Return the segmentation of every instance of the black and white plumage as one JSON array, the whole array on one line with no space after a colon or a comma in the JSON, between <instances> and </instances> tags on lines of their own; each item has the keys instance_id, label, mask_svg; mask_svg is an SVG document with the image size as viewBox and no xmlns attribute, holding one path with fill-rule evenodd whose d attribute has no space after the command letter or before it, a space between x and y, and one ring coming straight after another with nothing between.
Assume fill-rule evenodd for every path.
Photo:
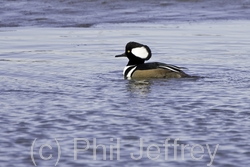
<instances>
[{"instance_id":1,"label":"black and white plumage","mask_svg":"<svg viewBox=\"0 0 250 167\"><path fill-rule=\"evenodd\" d=\"M125 53L115 56L116 57L126 57L130 60L129 61L127 65L123 70L123 74L125 78L174 78L189 77L189 75L183 72L181 67L179 67L172 65L158 62L144 63L146 61L150 59L152 55L150 48L146 45L141 44L136 42L128 42L125 48Z\"/></svg>"}]
</instances>

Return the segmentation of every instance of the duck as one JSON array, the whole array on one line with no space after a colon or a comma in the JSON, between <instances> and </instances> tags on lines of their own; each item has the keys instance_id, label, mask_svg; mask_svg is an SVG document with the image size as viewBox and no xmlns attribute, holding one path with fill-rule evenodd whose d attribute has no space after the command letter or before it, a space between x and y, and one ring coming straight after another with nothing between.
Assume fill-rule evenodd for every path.
<instances>
[{"instance_id":1,"label":"duck","mask_svg":"<svg viewBox=\"0 0 250 167\"><path fill-rule=\"evenodd\" d=\"M151 58L152 54L150 48L146 45L136 42L128 42L125 48L125 52L119 55L114 56L117 57L127 57L129 61L128 62L126 66L124 67L123 74L124 78L129 79L151 78L178 78L191 77L183 71L182 72L183 67L179 67L174 65L162 63L160 62L151 62L145 63L145 61L147 61Z\"/></svg>"}]
</instances>

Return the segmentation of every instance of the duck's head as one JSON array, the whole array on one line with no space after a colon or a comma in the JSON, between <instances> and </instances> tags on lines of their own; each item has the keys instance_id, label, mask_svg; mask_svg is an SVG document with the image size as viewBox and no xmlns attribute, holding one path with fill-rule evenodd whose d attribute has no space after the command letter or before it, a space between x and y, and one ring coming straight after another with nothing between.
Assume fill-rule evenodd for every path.
<instances>
[{"instance_id":1,"label":"duck's head","mask_svg":"<svg viewBox=\"0 0 250 167\"><path fill-rule=\"evenodd\" d=\"M151 52L150 48L146 45L141 44L136 42L128 42L125 48L125 53L124 53L120 55L116 55L115 57L126 57L130 60L129 61L127 65L132 65L143 64L143 63L151 58Z\"/></svg>"}]
</instances>

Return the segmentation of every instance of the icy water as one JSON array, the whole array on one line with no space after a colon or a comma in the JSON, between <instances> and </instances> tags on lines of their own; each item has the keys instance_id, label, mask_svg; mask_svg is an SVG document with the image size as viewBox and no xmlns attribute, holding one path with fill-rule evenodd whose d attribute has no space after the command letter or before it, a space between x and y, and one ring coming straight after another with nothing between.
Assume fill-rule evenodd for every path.
<instances>
[{"instance_id":1,"label":"icy water","mask_svg":"<svg viewBox=\"0 0 250 167\"><path fill-rule=\"evenodd\" d=\"M250 40L249 1L205 1L201 0L139 1L36 1L7 1L0 1L0 126L0 166L16 166L20 167L35 166L87 167L106 166L142 167L146 166L171 167L199 167L203 166L234 167L248 167L250 163L250 68ZM127 62L127 58L114 58L115 55L123 53L125 45L130 41L136 41L147 45L151 48L153 55L150 61L157 61L188 68L184 71L193 76L192 78L178 79L128 80L123 79L122 72Z\"/></svg>"}]
</instances>

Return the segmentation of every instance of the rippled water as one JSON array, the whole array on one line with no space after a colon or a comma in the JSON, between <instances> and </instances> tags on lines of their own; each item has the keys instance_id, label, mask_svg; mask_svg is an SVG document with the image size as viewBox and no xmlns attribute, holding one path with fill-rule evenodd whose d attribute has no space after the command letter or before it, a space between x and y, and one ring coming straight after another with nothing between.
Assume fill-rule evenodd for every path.
<instances>
[{"instance_id":1,"label":"rippled water","mask_svg":"<svg viewBox=\"0 0 250 167\"><path fill-rule=\"evenodd\" d=\"M172 0L116 1L94 0L30 1L0 0L0 88L0 128L0 166L103 166L185 166L189 167L198 166L249 166L250 148L249 139L250 129L249 80L249 46L250 42L249 27L249 0L232 1L214 0ZM189 68L186 72L195 77L186 79L130 80L123 80L122 71L128 60L113 57L123 52L125 44L130 41L136 41L149 45L153 53L152 61L164 62ZM140 137L143 142L143 155L139 157ZM105 154L107 160L102 160ZM173 144L180 144L176 148Z\"/></svg>"},{"instance_id":2,"label":"rippled water","mask_svg":"<svg viewBox=\"0 0 250 167\"><path fill-rule=\"evenodd\" d=\"M19 1L13 0L0 0L0 27L36 26L49 27L89 27L105 23L159 23L180 22L187 21L191 22L213 20L250 20L250 0L125 0L55 0L51 1L45 0L32 0L34 1L26 0Z\"/></svg>"},{"instance_id":3,"label":"rippled water","mask_svg":"<svg viewBox=\"0 0 250 167\"><path fill-rule=\"evenodd\" d=\"M211 161L207 144L211 153L215 155L212 166L248 166L250 162L250 147L249 143L250 133L249 90L250 86L249 65L250 42L249 21L232 21L208 22L201 23L155 24L146 23L142 24L105 24L83 29L73 28L37 28L33 27L5 28L0 29L1 52L0 57L0 125L1 129L0 146L0 160L1 166L34 166L34 162L39 166L52 166L56 164L59 152L61 152L57 166L171 166L175 167L180 166L192 167L197 166L207 166ZM152 61L159 61L189 68L186 73L197 77L186 79L165 79L136 81L123 79L122 71L128 60L113 57L124 51L124 46L129 41L136 41L149 45L153 53ZM88 151L77 151L77 160L74 160L74 144L78 138L84 138L90 142ZM102 160L103 156L101 146L97 150L97 160L93 160L94 137L97 144L104 144L107 148L107 161ZM169 137L169 144L174 144L174 140L178 138L178 144L189 145L182 156L182 146L177 147L176 153L173 146L169 146L167 160L164 144ZM139 156L139 138L144 140L144 153L142 159L135 161L130 155ZM161 153L157 153L157 146L152 147L149 156L154 157L160 156L157 160L152 160L147 157L147 149L150 144L158 144ZM196 147L196 151L201 152L204 148L204 153L197 153L193 155L201 160L195 160L190 153L192 148L195 144L202 145ZM78 139L77 149L83 149L88 145L82 140ZM118 142L120 148L118 153L116 147ZM30 151L34 142L33 155ZM48 160L42 160L50 157L50 153L52 157ZM110 161L110 154L114 156ZM60 147L59 151L56 139Z\"/></svg>"}]
</instances>

